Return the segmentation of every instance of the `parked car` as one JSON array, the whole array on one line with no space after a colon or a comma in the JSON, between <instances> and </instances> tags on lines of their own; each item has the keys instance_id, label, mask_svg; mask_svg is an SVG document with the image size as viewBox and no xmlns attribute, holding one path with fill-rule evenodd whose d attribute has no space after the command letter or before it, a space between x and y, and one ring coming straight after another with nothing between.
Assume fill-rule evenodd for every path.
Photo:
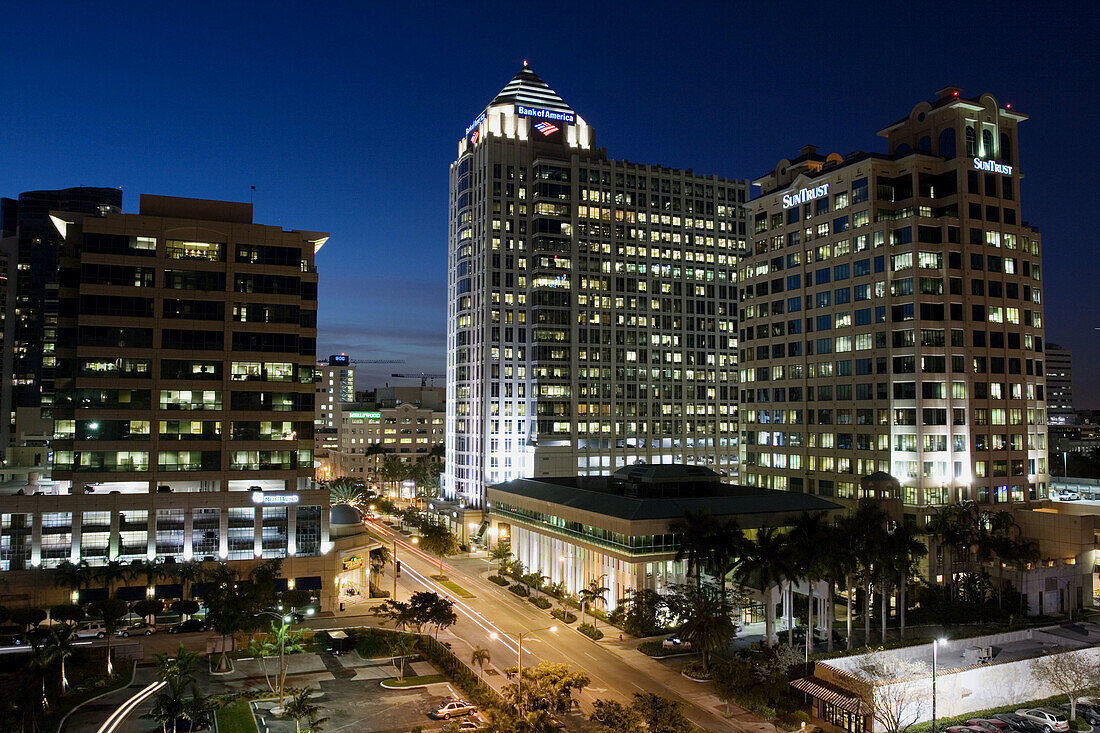
<instances>
[{"instance_id":1,"label":"parked car","mask_svg":"<svg viewBox=\"0 0 1100 733\"><path fill-rule=\"evenodd\" d=\"M986 718L980 718L976 719L970 719L966 721L966 726L980 728L991 733L1017 733L1009 724L1001 720Z\"/></svg>"},{"instance_id":2,"label":"parked car","mask_svg":"<svg viewBox=\"0 0 1100 733\"><path fill-rule=\"evenodd\" d=\"M1012 730L1017 731L1017 733L1044 733L1044 728L1035 722L1027 718L1011 713L991 715L991 719L1003 721L1010 726Z\"/></svg>"},{"instance_id":3,"label":"parked car","mask_svg":"<svg viewBox=\"0 0 1100 733\"><path fill-rule=\"evenodd\" d=\"M955 726L951 726L946 729L947 733L988 733L985 728L977 726L965 725L959 725Z\"/></svg>"},{"instance_id":4,"label":"parked car","mask_svg":"<svg viewBox=\"0 0 1100 733\"><path fill-rule=\"evenodd\" d=\"M464 720L458 724L457 729L460 733L464 733L480 731L485 726L480 721L472 720Z\"/></svg>"},{"instance_id":5,"label":"parked car","mask_svg":"<svg viewBox=\"0 0 1100 733\"><path fill-rule=\"evenodd\" d=\"M1095 726L1100 725L1100 708L1090 704L1078 702L1076 706L1076 715L1082 718L1091 725ZM1070 711L1070 705L1067 703L1060 705L1061 710L1068 716Z\"/></svg>"},{"instance_id":6,"label":"parked car","mask_svg":"<svg viewBox=\"0 0 1100 733\"><path fill-rule=\"evenodd\" d=\"M80 624L75 631L76 638L105 638L107 632L106 627L102 622L94 621Z\"/></svg>"},{"instance_id":7,"label":"parked car","mask_svg":"<svg viewBox=\"0 0 1100 733\"><path fill-rule=\"evenodd\" d=\"M1079 492L1071 490L1062 490L1058 495L1059 500L1064 501L1074 501L1081 500L1082 496Z\"/></svg>"},{"instance_id":8,"label":"parked car","mask_svg":"<svg viewBox=\"0 0 1100 733\"><path fill-rule=\"evenodd\" d=\"M1066 715L1057 710L1050 708L1029 708L1027 709L1017 710L1016 714L1033 722L1041 726L1046 733L1064 733L1069 730L1069 724Z\"/></svg>"},{"instance_id":9,"label":"parked car","mask_svg":"<svg viewBox=\"0 0 1100 733\"><path fill-rule=\"evenodd\" d=\"M685 640L675 635L666 638L662 643L662 648L667 649L689 650L692 646L690 641Z\"/></svg>"},{"instance_id":10,"label":"parked car","mask_svg":"<svg viewBox=\"0 0 1100 733\"><path fill-rule=\"evenodd\" d=\"M26 643L22 632L22 628L18 626L4 626L0 628L0 646L21 646Z\"/></svg>"},{"instance_id":11,"label":"parked car","mask_svg":"<svg viewBox=\"0 0 1100 733\"><path fill-rule=\"evenodd\" d=\"M191 619L175 624L167 629L168 633L188 633L205 631L209 630L209 626L206 622L196 619Z\"/></svg>"},{"instance_id":12,"label":"parked car","mask_svg":"<svg viewBox=\"0 0 1100 733\"><path fill-rule=\"evenodd\" d=\"M157 627L153 624L145 622L137 622L121 629L117 632L117 636L121 637L125 637L143 635L147 636L157 632Z\"/></svg>"},{"instance_id":13,"label":"parked car","mask_svg":"<svg viewBox=\"0 0 1100 733\"><path fill-rule=\"evenodd\" d=\"M455 699L447 702L428 713L429 717L436 719L447 719L471 714L476 711L476 707L466 701Z\"/></svg>"}]
</instances>

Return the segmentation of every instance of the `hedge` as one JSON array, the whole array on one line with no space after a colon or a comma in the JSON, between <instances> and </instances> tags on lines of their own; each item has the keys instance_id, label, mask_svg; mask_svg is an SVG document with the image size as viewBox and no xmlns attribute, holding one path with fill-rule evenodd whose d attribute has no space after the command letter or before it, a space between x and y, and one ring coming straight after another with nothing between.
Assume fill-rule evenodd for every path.
<instances>
[{"instance_id":1,"label":"hedge","mask_svg":"<svg viewBox=\"0 0 1100 733\"><path fill-rule=\"evenodd\" d=\"M546 598L540 597L532 597L528 599L528 601L541 609L546 610L550 608L552 604Z\"/></svg>"},{"instance_id":2,"label":"hedge","mask_svg":"<svg viewBox=\"0 0 1100 733\"><path fill-rule=\"evenodd\" d=\"M509 580L499 575L490 575L487 579L503 587L510 584Z\"/></svg>"},{"instance_id":3,"label":"hedge","mask_svg":"<svg viewBox=\"0 0 1100 733\"><path fill-rule=\"evenodd\" d=\"M555 609L550 613L553 617L567 624L572 624L577 620L577 616L571 612L560 609Z\"/></svg>"},{"instance_id":4,"label":"hedge","mask_svg":"<svg viewBox=\"0 0 1100 733\"><path fill-rule=\"evenodd\" d=\"M591 624L583 623L577 628L581 633L597 641L604 637L604 633L596 628Z\"/></svg>"},{"instance_id":5,"label":"hedge","mask_svg":"<svg viewBox=\"0 0 1100 733\"><path fill-rule=\"evenodd\" d=\"M528 597L529 593L528 589L524 586L520 584L515 584L509 587L509 591L516 595L520 597Z\"/></svg>"}]
</instances>

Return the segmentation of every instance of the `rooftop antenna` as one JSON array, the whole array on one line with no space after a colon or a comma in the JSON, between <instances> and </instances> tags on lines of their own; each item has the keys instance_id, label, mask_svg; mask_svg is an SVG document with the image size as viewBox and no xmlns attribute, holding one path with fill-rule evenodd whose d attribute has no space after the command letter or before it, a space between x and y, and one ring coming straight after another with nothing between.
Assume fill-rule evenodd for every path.
<instances>
[{"instance_id":1,"label":"rooftop antenna","mask_svg":"<svg viewBox=\"0 0 1100 733\"><path fill-rule=\"evenodd\" d=\"M253 184L250 187L250 205L254 205L254 195L256 188Z\"/></svg>"}]
</instances>

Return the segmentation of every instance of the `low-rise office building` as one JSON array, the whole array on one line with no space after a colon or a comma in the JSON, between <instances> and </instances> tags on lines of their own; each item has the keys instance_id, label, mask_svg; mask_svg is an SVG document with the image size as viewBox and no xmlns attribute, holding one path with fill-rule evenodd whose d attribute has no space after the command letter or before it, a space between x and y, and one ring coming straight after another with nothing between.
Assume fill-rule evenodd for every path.
<instances>
[{"instance_id":1,"label":"low-rise office building","mask_svg":"<svg viewBox=\"0 0 1100 733\"><path fill-rule=\"evenodd\" d=\"M609 611L632 590L653 589L664 593L671 584L686 582L686 563L675 559L680 541L671 526L687 512L707 510L720 519L736 519L738 525L750 538L758 528L787 526L799 513L836 510L841 507L827 500L806 494L723 484L719 474L703 466L640 464L621 468L609 476L583 476L560 478L518 479L488 487L488 534L493 542L509 540L513 552L525 566L549 576L551 583L563 582L571 595L598 578L608 589ZM763 620L762 601L744 608L745 622Z\"/></svg>"}]
</instances>

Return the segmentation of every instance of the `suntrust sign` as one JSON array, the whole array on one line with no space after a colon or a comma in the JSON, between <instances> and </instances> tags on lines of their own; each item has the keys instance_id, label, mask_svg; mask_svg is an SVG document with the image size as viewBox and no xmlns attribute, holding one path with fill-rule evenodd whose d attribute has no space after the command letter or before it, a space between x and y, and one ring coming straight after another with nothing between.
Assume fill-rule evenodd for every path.
<instances>
[{"instance_id":1,"label":"suntrust sign","mask_svg":"<svg viewBox=\"0 0 1100 733\"><path fill-rule=\"evenodd\" d=\"M828 188L829 184L823 184L813 188L804 188L793 194L784 194L782 198L783 202L783 208L788 209L799 205L828 195Z\"/></svg>"},{"instance_id":2,"label":"suntrust sign","mask_svg":"<svg viewBox=\"0 0 1100 733\"><path fill-rule=\"evenodd\" d=\"M260 491L253 491L251 497L252 503L262 505L278 505L297 504L300 497L296 494L271 494Z\"/></svg>"},{"instance_id":3,"label":"suntrust sign","mask_svg":"<svg viewBox=\"0 0 1100 733\"><path fill-rule=\"evenodd\" d=\"M976 170L998 173L1008 175L1012 175L1013 166L1000 164L994 161L975 158L973 161L973 165Z\"/></svg>"}]
</instances>

